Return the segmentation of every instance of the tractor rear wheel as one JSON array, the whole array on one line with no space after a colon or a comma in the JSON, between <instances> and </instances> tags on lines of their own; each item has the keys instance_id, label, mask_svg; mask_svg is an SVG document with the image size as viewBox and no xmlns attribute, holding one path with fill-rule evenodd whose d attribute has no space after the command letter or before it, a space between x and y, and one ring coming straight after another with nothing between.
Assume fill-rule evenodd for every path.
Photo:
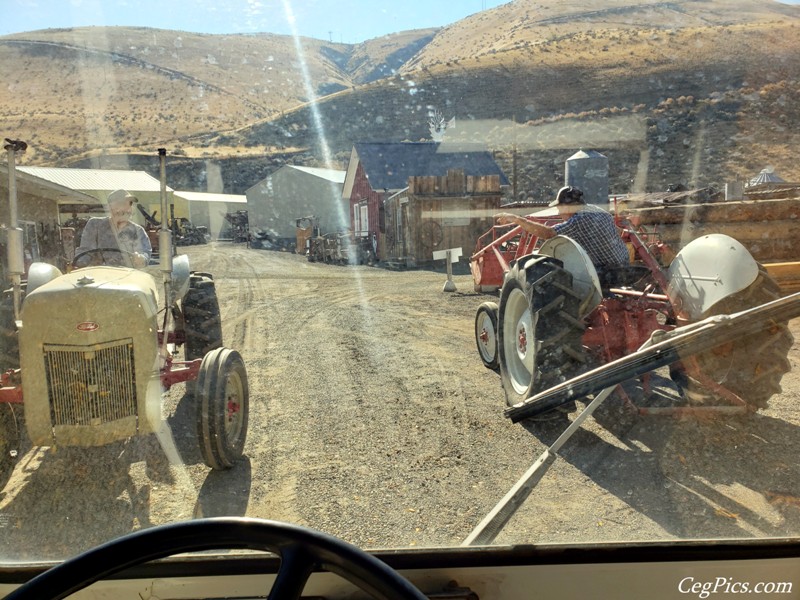
<instances>
[{"instance_id":1,"label":"tractor rear wheel","mask_svg":"<svg viewBox=\"0 0 800 600\"><path fill-rule=\"evenodd\" d=\"M788 328L788 321L766 324L764 329L758 333L732 343L724 344L696 356L697 364L701 373L735 394L754 408L766 408L769 398L781 392L780 382L784 374L791 369L788 354L795 340ZM759 264L759 274L756 280L746 289L714 305L702 318L723 314L730 314L751 308L779 298L781 289L763 267ZM689 399L695 403L706 403L712 399L699 383L690 377L683 377L684 391Z\"/></svg>"},{"instance_id":2,"label":"tractor rear wheel","mask_svg":"<svg viewBox=\"0 0 800 600\"><path fill-rule=\"evenodd\" d=\"M0 370L5 371L9 369L16 369L20 367L18 332L15 320L13 293L10 289L2 292L2 296L0 299Z\"/></svg>"},{"instance_id":3,"label":"tractor rear wheel","mask_svg":"<svg viewBox=\"0 0 800 600\"><path fill-rule=\"evenodd\" d=\"M19 447L19 426L13 409L11 405L6 403L0 403L0 491L2 491L12 474L15 464L15 452L17 452Z\"/></svg>"},{"instance_id":4,"label":"tractor rear wheel","mask_svg":"<svg viewBox=\"0 0 800 600\"><path fill-rule=\"evenodd\" d=\"M242 456L246 438L249 416L249 387L244 363L238 352L227 348L218 348L206 354L202 362L197 382L197 431L201 454L206 465L216 470L230 469Z\"/></svg>"},{"instance_id":5,"label":"tractor rear wheel","mask_svg":"<svg viewBox=\"0 0 800 600\"><path fill-rule=\"evenodd\" d=\"M185 360L189 361L204 357L209 351L222 347L222 334L220 310L213 279L209 273L193 273L190 278L190 286L182 302L182 311L184 334L184 352ZM188 381L186 390L190 395L194 394L196 381Z\"/></svg>"},{"instance_id":6,"label":"tractor rear wheel","mask_svg":"<svg viewBox=\"0 0 800 600\"><path fill-rule=\"evenodd\" d=\"M192 274L190 281L190 287L185 296L182 303L185 331L185 354L186 360L192 360L203 357L209 351L222 346L222 332L219 306L213 279L208 274Z\"/></svg>"},{"instance_id":7,"label":"tractor rear wheel","mask_svg":"<svg viewBox=\"0 0 800 600\"><path fill-rule=\"evenodd\" d=\"M501 379L508 405L512 406L576 375L586 360L581 338L586 325L578 316L582 298L573 288L571 274L563 268L558 260L543 255L528 261L521 269L518 263L513 267L502 288L499 309L498 340L498 355Z\"/></svg>"},{"instance_id":8,"label":"tractor rear wheel","mask_svg":"<svg viewBox=\"0 0 800 600\"><path fill-rule=\"evenodd\" d=\"M498 366L498 346L497 335L498 313L498 305L493 302L484 302L478 307L475 320L475 338L479 354L484 366L489 369L497 370Z\"/></svg>"}]
</instances>

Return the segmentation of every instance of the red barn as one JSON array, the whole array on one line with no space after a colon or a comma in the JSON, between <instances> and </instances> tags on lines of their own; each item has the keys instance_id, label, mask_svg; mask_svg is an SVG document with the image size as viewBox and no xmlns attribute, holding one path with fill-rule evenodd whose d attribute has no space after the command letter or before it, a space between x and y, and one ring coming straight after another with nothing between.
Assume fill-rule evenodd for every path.
<instances>
[{"instance_id":1,"label":"red barn","mask_svg":"<svg viewBox=\"0 0 800 600\"><path fill-rule=\"evenodd\" d=\"M409 178L427 176L446 177L450 171L461 171L464 176L473 177L497 176L502 186L508 186L508 180L490 153L485 148L470 144L427 142L410 143L406 142L356 143L352 149L343 187L343 198L349 201L351 228L357 238L371 238L379 260L387 259L385 207L387 199L408 187Z\"/></svg>"}]
</instances>

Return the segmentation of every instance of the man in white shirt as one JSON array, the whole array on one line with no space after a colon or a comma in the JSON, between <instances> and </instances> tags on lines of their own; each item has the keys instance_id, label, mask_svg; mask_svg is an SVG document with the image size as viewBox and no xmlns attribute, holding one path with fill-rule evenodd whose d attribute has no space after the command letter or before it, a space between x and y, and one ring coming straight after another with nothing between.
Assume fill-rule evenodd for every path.
<instances>
[{"instance_id":1,"label":"man in white shirt","mask_svg":"<svg viewBox=\"0 0 800 600\"><path fill-rule=\"evenodd\" d=\"M107 201L110 215L106 217L94 217L89 219L82 233L80 245L75 252L77 267L82 267L99 262L106 265L142 268L148 264L152 253L152 248L146 232L143 227L131 221L132 205L137 201L136 197L121 188L109 194Z\"/></svg>"}]
</instances>

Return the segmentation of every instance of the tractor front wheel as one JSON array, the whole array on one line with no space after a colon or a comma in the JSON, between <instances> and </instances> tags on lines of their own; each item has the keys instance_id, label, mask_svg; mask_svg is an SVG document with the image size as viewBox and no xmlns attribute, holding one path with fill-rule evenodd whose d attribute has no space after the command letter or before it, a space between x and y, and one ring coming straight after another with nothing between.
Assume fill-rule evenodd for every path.
<instances>
[{"instance_id":1,"label":"tractor front wheel","mask_svg":"<svg viewBox=\"0 0 800 600\"><path fill-rule=\"evenodd\" d=\"M499 309L498 338L498 356L501 379L507 404L513 406L544 390L575 376L586 361L581 337L586 326L578 315L582 298L572 287L572 277L557 260L549 257L535 257L519 269L519 262L513 267L502 288ZM542 412L551 411L551 407Z\"/></svg>"},{"instance_id":2,"label":"tractor front wheel","mask_svg":"<svg viewBox=\"0 0 800 600\"><path fill-rule=\"evenodd\" d=\"M242 456L246 438L249 416L249 390L247 376L243 361L238 352L225 348L218 348L206 354L202 361L197 381L196 395L197 403L197 428L201 454L206 465L216 470L230 469Z\"/></svg>"},{"instance_id":3,"label":"tractor front wheel","mask_svg":"<svg viewBox=\"0 0 800 600\"><path fill-rule=\"evenodd\" d=\"M484 302L478 308L475 320L475 335L476 343L480 357L485 367L492 370L497 370L498 366L497 326L498 322L498 305L493 302Z\"/></svg>"}]
</instances>

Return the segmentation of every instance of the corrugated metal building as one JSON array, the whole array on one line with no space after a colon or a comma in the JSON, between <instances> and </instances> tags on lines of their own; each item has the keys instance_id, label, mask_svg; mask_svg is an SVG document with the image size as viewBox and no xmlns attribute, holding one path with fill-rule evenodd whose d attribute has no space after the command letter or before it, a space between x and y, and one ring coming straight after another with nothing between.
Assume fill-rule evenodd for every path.
<instances>
[{"instance_id":1,"label":"corrugated metal building","mask_svg":"<svg viewBox=\"0 0 800 600\"><path fill-rule=\"evenodd\" d=\"M265 240L274 245L295 248L297 219L310 216L315 216L323 233L336 232L347 228L349 224L347 205L342 199L342 188L345 178L345 171L319 168L286 165L246 190L247 207L250 231L253 237Z\"/></svg>"},{"instance_id":2,"label":"corrugated metal building","mask_svg":"<svg viewBox=\"0 0 800 600\"><path fill-rule=\"evenodd\" d=\"M149 214L160 213L160 180L143 171L60 168L25 166L18 167L18 171L32 175L72 190L78 191L95 199L93 203L70 205L61 205L62 214L76 213L80 216L91 216L105 211L105 202L108 194L117 189L124 189L135 195L141 205ZM174 197L172 189L167 185L167 199L176 218L183 217L188 218L188 205L184 199ZM133 219L144 226L144 218L135 210ZM155 217L161 219L160 214Z\"/></svg>"},{"instance_id":3,"label":"corrugated metal building","mask_svg":"<svg viewBox=\"0 0 800 600\"><path fill-rule=\"evenodd\" d=\"M18 225L24 230L24 248L27 262L42 260L63 267L65 255L59 230L61 224L60 209L71 205L96 202L91 196L25 172L18 167L16 171L16 182L18 213ZM6 261L5 230L9 223L9 172L7 164L0 164L0 255L0 261Z\"/></svg>"}]
</instances>

